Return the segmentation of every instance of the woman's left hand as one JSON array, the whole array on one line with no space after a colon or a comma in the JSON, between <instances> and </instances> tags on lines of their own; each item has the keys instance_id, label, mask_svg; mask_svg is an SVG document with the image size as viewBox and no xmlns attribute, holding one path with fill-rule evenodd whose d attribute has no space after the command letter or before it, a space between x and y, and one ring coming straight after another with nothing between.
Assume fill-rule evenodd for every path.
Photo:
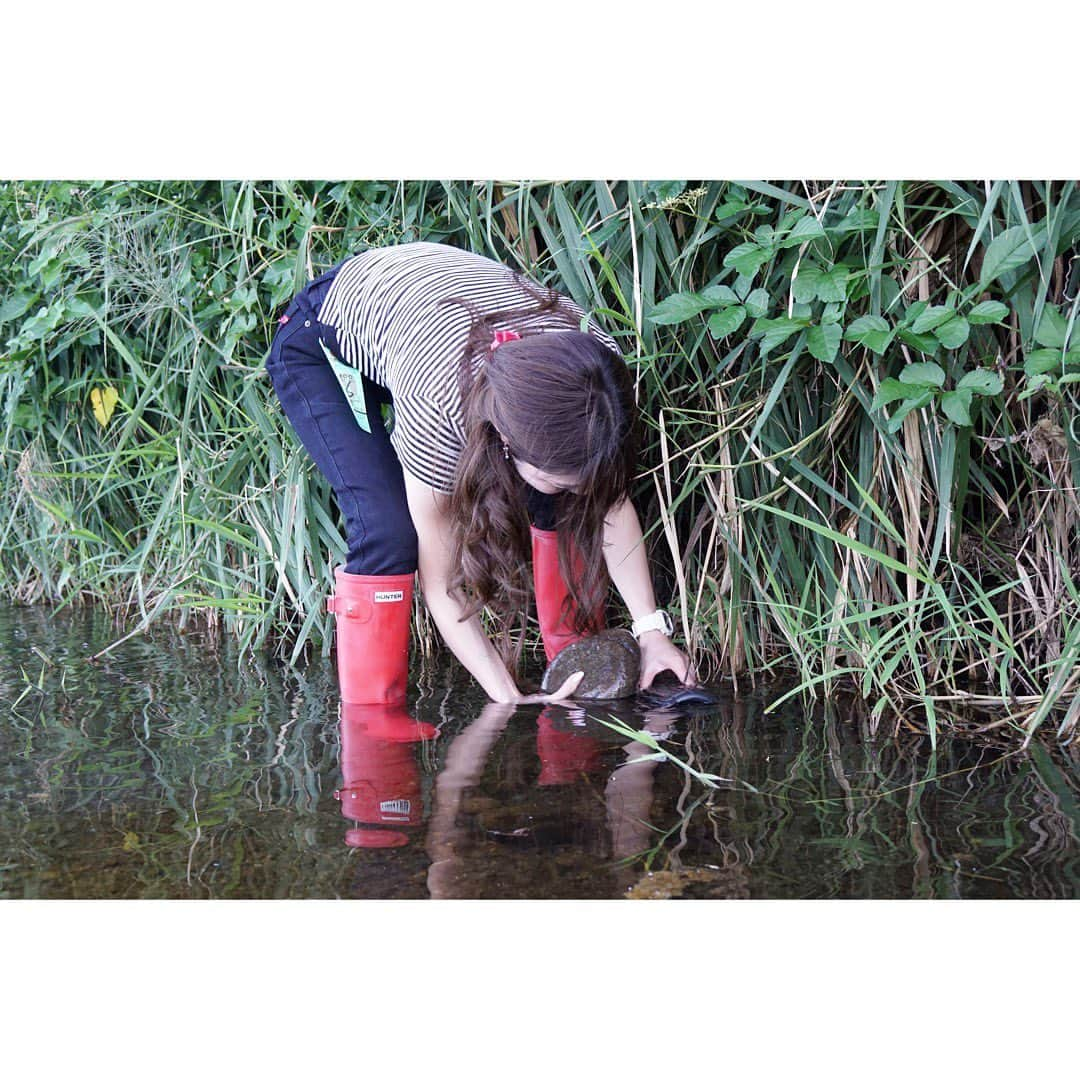
<instances>
[{"instance_id":1,"label":"woman's left hand","mask_svg":"<svg viewBox=\"0 0 1080 1080\"><path fill-rule=\"evenodd\" d=\"M639 681L639 689L645 689L650 685L657 674L665 670L671 670L681 682L688 686L696 685L695 677L690 665L689 657L674 645L670 639L659 631L654 630L643 633L638 640L641 657Z\"/></svg>"}]
</instances>

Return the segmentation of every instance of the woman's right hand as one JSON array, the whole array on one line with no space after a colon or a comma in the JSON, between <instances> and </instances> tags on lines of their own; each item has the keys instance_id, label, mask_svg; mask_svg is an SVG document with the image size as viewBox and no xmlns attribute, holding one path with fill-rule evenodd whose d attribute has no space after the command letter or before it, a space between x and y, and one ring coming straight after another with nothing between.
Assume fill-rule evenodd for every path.
<instances>
[{"instance_id":1,"label":"woman's right hand","mask_svg":"<svg viewBox=\"0 0 1080 1080\"><path fill-rule=\"evenodd\" d=\"M529 704L540 704L563 701L571 697L584 677L584 671L573 673L556 691L519 695L513 703L518 705Z\"/></svg>"}]
</instances>

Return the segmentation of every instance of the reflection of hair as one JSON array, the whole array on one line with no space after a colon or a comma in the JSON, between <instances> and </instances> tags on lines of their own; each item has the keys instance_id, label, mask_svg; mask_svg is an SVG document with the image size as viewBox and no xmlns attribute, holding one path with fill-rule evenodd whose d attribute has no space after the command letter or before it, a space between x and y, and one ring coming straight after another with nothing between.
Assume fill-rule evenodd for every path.
<instances>
[{"instance_id":1,"label":"reflection of hair","mask_svg":"<svg viewBox=\"0 0 1080 1080\"><path fill-rule=\"evenodd\" d=\"M487 604L503 620L499 643L504 659L516 663L521 643L511 644L509 625L521 622L528 606L531 547L523 481L502 450L501 430L508 443L511 456L549 473L577 476L579 492L556 496L560 568L575 608L575 632L587 632L587 615L606 598L607 581L602 542L605 515L628 495L637 465L637 418L631 378L622 358L591 335L577 330L578 320L556 306L560 296L549 290L545 297L519 278L520 285L539 302L536 307L479 313L467 301L451 299L471 310L473 321L460 369L466 439L450 501L453 543L449 588L465 596L467 617ZM544 311L566 322L567 330L530 330L532 317ZM490 349L494 330L512 325L523 336ZM571 543L580 551L583 568L579 578L572 574Z\"/></svg>"}]
</instances>

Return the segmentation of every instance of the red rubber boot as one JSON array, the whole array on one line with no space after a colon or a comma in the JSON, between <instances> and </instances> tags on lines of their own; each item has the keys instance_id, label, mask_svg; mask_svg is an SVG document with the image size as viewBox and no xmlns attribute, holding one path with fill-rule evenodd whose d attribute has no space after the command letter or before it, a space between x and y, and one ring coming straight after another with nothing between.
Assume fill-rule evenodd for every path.
<instances>
[{"instance_id":1,"label":"red rubber boot","mask_svg":"<svg viewBox=\"0 0 1080 1080\"><path fill-rule=\"evenodd\" d=\"M348 574L340 567L335 572L337 591L327 602L328 610L336 615L336 648L341 700L350 704L395 704L404 702L407 691L408 657L414 574L371 576Z\"/></svg>"},{"instance_id":2,"label":"red rubber boot","mask_svg":"<svg viewBox=\"0 0 1080 1080\"><path fill-rule=\"evenodd\" d=\"M558 533L531 526L533 571L537 611L547 661L550 663L561 650L584 636L574 632L561 616L563 602L568 594L568 588L560 573L558 557ZM600 603L590 619L591 632L596 633L605 627L604 606ZM576 571L580 566L580 554L575 550L573 555Z\"/></svg>"}]
</instances>

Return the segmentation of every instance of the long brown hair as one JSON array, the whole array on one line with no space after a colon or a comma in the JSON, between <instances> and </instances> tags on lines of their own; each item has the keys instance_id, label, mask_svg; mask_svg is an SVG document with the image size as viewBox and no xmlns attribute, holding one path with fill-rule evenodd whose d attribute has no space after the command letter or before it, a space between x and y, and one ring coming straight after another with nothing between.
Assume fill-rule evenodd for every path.
<instances>
[{"instance_id":1,"label":"long brown hair","mask_svg":"<svg viewBox=\"0 0 1080 1080\"><path fill-rule=\"evenodd\" d=\"M465 619L486 605L501 619L498 646L505 660L516 667L521 647L511 641L510 627L523 624L531 590L531 546L524 482L502 449L505 436L510 456L549 473L578 475L577 491L555 496L560 570L568 586L574 631L586 633L588 614L605 601L608 585L602 542L605 515L628 496L637 465L638 423L632 383L625 361L596 337L578 330L580 320L556 291L541 293L519 274L517 282L536 302L534 306L483 313L459 297L444 302L464 305L474 317L459 369L466 439L448 509L452 524L451 590L466 598ZM513 329L522 336L490 349L495 329ZM582 574L573 574L572 545L581 554Z\"/></svg>"}]
</instances>

